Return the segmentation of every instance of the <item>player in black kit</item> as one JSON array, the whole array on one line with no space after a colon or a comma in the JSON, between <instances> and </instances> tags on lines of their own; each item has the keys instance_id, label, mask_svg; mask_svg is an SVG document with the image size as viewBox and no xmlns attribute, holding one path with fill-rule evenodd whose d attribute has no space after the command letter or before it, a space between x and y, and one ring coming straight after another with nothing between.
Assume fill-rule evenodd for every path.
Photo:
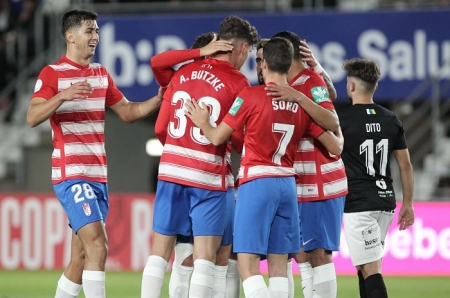
<instances>
[{"instance_id":1,"label":"player in black kit","mask_svg":"<svg viewBox=\"0 0 450 298\"><path fill-rule=\"evenodd\" d=\"M345 166L348 179L348 191L344 211L344 226L351 259L358 272L360 297L377 298L388 297L387 292L381 272L381 262L385 237L389 226L393 220L396 201L390 170L390 159L393 154L399 166L402 187L403 201L399 214L398 224L400 230L406 229L414 223L413 197L413 171L402 124L393 112L373 102L373 95L378 86L378 80L380 76L380 70L377 64L370 60L355 58L344 62L343 68L347 73L347 92L352 105L338 112L341 127L345 141L342 156Z\"/></svg>"}]
</instances>

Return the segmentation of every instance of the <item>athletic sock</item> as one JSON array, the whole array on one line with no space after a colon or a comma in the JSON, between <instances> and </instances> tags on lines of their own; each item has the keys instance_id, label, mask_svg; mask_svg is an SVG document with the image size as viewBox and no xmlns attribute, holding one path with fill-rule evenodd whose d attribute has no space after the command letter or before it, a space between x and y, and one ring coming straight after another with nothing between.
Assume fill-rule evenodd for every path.
<instances>
[{"instance_id":1,"label":"athletic sock","mask_svg":"<svg viewBox=\"0 0 450 298\"><path fill-rule=\"evenodd\" d=\"M288 278L282 277L271 277L273 278L269 278L269 289L270 297L283 298L288 298L289 296L289 283Z\"/></svg>"},{"instance_id":2,"label":"athletic sock","mask_svg":"<svg viewBox=\"0 0 450 298\"><path fill-rule=\"evenodd\" d=\"M189 293L189 282L193 271L193 267L189 267L174 263L173 265L169 283L169 294L170 298L187 298Z\"/></svg>"},{"instance_id":3,"label":"athletic sock","mask_svg":"<svg viewBox=\"0 0 450 298\"><path fill-rule=\"evenodd\" d=\"M367 298L367 294L366 291L364 278L362 273L361 270L358 270L358 274L359 288L360 298Z\"/></svg>"},{"instance_id":4,"label":"athletic sock","mask_svg":"<svg viewBox=\"0 0 450 298\"><path fill-rule=\"evenodd\" d=\"M214 279L213 284L213 292L212 297L215 298L225 298L226 296L226 289L227 285L226 282L227 270L228 266L217 266L216 264L213 275Z\"/></svg>"},{"instance_id":5,"label":"athletic sock","mask_svg":"<svg viewBox=\"0 0 450 298\"><path fill-rule=\"evenodd\" d=\"M189 281L193 271L193 267L183 266L182 264L186 258L193 254L193 245L190 243L176 243L174 250L174 261L172 266L172 270L170 275L169 286L169 298L187 298L189 293Z\"/></svg>"},{"instance_id":6,"label":"athletic sock","mask_svg":"<svg viewBox=\"0 0 450 298\"><path fill-rule=\"evenodd\" d=\"M293 274L292 269L292 259L290 259L287 264L287 275L289 286L289 298L294 298L294 293L295 287Z\"/></svg>"},{"instance_id":7,"label":"athletic sock","mask_svg":"<svg viewBox=\"0 0 450 298\"><path fill-rule=\"evenodd\" d=\"M304 298L312 298L313 296L313 269L310 263L308 262L304 262L306 263L299 263L298 265L301 276L301 282L303 294Z\"/></svg>"},{"instance_id":8,"label":"athletic sock","mask_svg":"<svg viewBox=\"0 0 450 298\"><path fill-rule=\"evenodd\" d=\"M82 274L82 278L83 290L86 298L102 298L106 297L105 282L105 271L94 271L84 270Z\"/></svg>"},{"instance_id":9,"label":"athletic sock","mask_svg":"<svg viewBox=\"0 0 450 298\"><path fill-rule=\"evenodd\" d=\"M58 283L55 298L72 298L77 297L79 293L81 288L81 284L77 284L66 278L64 274L63 273L58 281Z\"/></svg>"},{"instance_id":10,"label":"athletic sock","mask_svg":"<svg viewBox=\"0 0 450 298\"><path fill-rule=\"evenodd\" d=\"M227 271L226 282L226 297L229 298L239 298L240 296L240 278L238 272L237 265L237 261L235 260L231 260L230 258Z\"/></svg>"},{"instance_id":11,"label":"athletic sock","mask_svg":"<svg viewBox=\"0 0 450 298\"><path fill-rule=\"evenodd\" d=\"M212 297L212 291L214 280L213 276L215 265L213 262L202 259L198 259L194 261L194 268L191 279L189 293L189 298L195 298Z\"/></svg>"},{"instance_id":12,"label":"athletic sock","mask_svg":"<svg viewBox=\"0 0 450 298\"><path fill-rule=\"evenodd\" d=\"M141 298L156 298L160 297L164 278L165 271L167 266L167 261L162 258L162 257L154 255L149 256L143 272L141 288Z\"/></svg>"},{"instance_id":13,"label":"athletic sock","mask_svg":"<svg viewBox=\"0 0 450 298\"><path fill-rule=\"evenodd\" d=\"M368 276L365 280L365 287L367 295L367 298L386 298L388 297L386 287L382 276L380 273Z\"/></svg>"},{"instance_id":14,"label":"athletic sock","mask_svg":"<svg viewBox=\"0 0 450 298\"><path fill-rule=\"evenodd\" d=\"M337 288L335 268L333 263L329 263L324 265L318 266L313 268L313 297L337 297Z\"/></svg>"},{"instance_id":15,"label":"athletic sock","mask_svg":"<svg viewBox=\"0 0 450 298\"><path fill-rule=\"evenodd\" d=\"M244 293L246 298L270 298L270 294L266 284L262 275L253 275L255 276L251 276L242 282L243 286Z\"/></svg>"}]
</instances>

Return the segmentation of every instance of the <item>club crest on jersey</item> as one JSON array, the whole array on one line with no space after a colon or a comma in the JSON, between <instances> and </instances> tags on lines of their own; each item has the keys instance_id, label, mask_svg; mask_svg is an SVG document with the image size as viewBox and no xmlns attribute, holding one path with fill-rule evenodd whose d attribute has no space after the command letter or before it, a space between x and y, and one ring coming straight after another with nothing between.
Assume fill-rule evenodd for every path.
<instances>
[{"instance_id":1,"label":"club crest on jersey","mask_svg":"<svg viewBox=\"0 0 450 298\"><path fill-rule=\"evenodd\" d=\"M242 98L238 97L237 97L233 103L228 113L234 116L234 114L235 116L242 105L244 101Z\"/></svg>"},{"instance_id":2,"label":"club crest on jersey","mask_svg":"<svg viewBox=\"0 0 450 298\"><path fill-rule=\"evenodd\" d=\"M318 104L322 102L329 101L330 101L328 92L326 88L321 86L317 86L319 87L313 87L311 90L312 95L315 103Z\"/></svg>"},{"instance_id":3,"label":"club crest on jersey","mask_svg":"<svg viewBox=\"0 0 450 298\"><path fill-rule=\"evenodd\" d=\"M85 214L85 215L89 217L91 215L91 211L90 206L88 203L84 203L82 206L83 210Z\"/></svg>"}]
</instances>

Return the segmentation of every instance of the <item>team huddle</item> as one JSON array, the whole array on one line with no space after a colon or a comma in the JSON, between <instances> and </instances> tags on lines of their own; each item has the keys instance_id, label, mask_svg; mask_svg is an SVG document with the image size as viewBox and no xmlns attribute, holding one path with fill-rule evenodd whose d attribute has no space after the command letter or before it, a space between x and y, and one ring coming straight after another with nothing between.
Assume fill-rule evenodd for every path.
<instances>
[{"instance_id":1,"label":"team huddle","mask_svg":"<svg viewBox=\"0 0 450 298\"><path fill-rule=\"evenodd\" d=\"M144 118L159 109L155 132L164 147L159 166L153 221L153 239L151 253L142 273L141 298L160 297L169 260L176 251L169 286L169 297L240 297L241 284L246 297L300 297L301 293L294 293L293 258L299 267L304 298L337 297L336 273L331 252L339 250L342 219L353 265L357 268L360 297L388 297L381 272L381 260L386 232L393 219L396 204L389 162L392 153L399 165L403 194L403 203L399 213L400 230L413 224L413 173L402 125L394 113L372 102L381 71L375 62L358 58L347 60L342 67L347 73L347 94L352 105L336 114L332 100L336 99L336 91L328 75L314 57L306 42L292 31L281 31L268 38L260 38L256 29L247 20L231 15L220 23L217 31L199 35L190 49L168 51L152 57L150 62L156 79L161 87L157 95L144 102L131 102L124 97L104 67L90 61L99 42L99 30L96 12L73 10L64 14L61 27L68 51L59 61L44 68L38 78L27 116L28 124L33 127L49 119L53 130L52 181L55 192L67 215L72 229L71 260L58 282L55 298L77 297L82 287L86 297L105 297L105 266L107 254L107 237L104 227L109 207L104 142L105 107L109 107L124 121L131 122ZM239 71L256 45L258 86L251 86L247 78ZM238 175L234 178L230 156L233 150L241 156ZM268 259L269 281L267 285L259 269L262 257ZM172 66L185 63L175 71Z\"/></svg>"}]
</instances>

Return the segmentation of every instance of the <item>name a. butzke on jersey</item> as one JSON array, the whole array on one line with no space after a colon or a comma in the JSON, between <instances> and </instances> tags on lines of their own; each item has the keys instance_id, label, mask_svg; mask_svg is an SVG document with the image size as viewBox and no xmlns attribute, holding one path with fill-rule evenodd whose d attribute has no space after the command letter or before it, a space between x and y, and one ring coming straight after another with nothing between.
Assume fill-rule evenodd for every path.
<instances>
[{"instance_id":1,"label":"name a. butzke on jersey","mask_svg":"<svg viewBox=\"0 0 450 298\"><path fill-rule=\"evenodd\" d=\"M186 77L183 75L180 76L180 84L193 80L202 80L208 83L217 91L218 91L226 86L221 82L222 81L213 74L206 70L200 70L196 71L192 71L190 76Z\"/></svg>"}]
</instances>

